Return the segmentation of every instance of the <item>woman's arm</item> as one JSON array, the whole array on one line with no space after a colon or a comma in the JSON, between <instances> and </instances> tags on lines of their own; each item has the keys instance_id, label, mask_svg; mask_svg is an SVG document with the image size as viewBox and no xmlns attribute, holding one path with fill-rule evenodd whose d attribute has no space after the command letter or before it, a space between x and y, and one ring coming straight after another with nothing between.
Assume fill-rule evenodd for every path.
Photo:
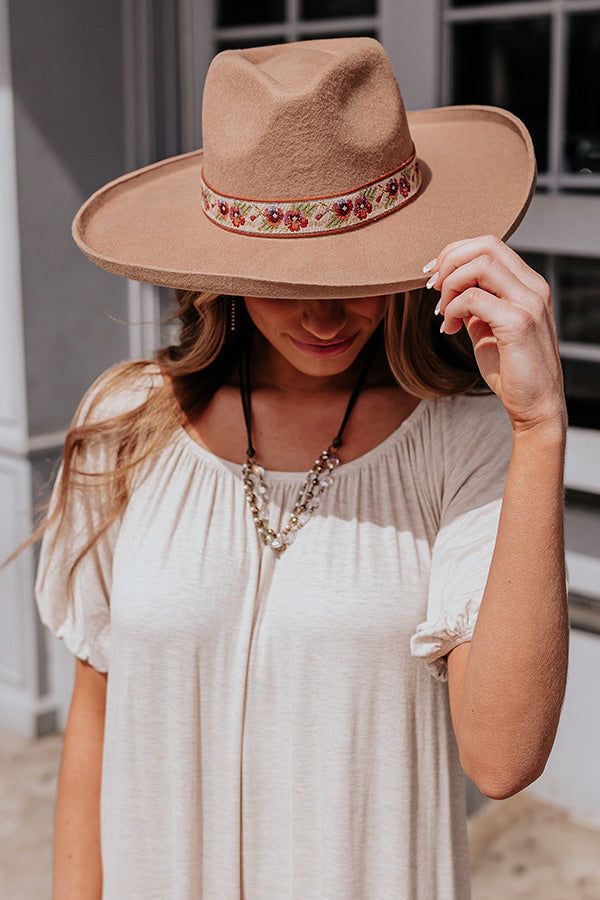
<instances>
[{"instance_id":1,"label":"woman's arm","mask_svg":"<svg viewBox=\"0 0 600 900\"><path fill-rule=\"evenodd\" d=\"M554 741L565 692L568 665L569 625L564 552L564 499L563 486L565 429L533 428L513 433L513 445L493 557L464 672L454 725L465 772L491 796L500 799L518 792L542 774ZM449 659L449 682L453 665Z\"/></svg>"},{"instance_id":2,"label":"woman's arm","mask_svg":"<svg viewBox=\"0 0 600 900\"><path fill-rule=\"evenodd\" d=\"M53 900L102 900L102 871L100 853L100 791L107 677L77 657L75 683L65 734L59 774L55 811L53 885Z\"/></svg>"},{"instance_id":3,"label":"woman's arm","mask_svg":"<svg viewBox=\"0 0 600 900\"><path fill-rule=\"evenodd\" d=\"M569 624L564 551L564 461L568 420L558 339L550 284L497 236L488 234L447 244L433 263L438 270L436 279L429 282L442 288L437 310L444 318L442 329L450 336L465 325L481 375L501 401L512 423L513 441L497 535L486 586L468 653L462 650L448 666L454 670L455 727L464 765L489 796L506 797L533 782L543 771L555 737L566 686L569 638Z\"/></svg>"}]
</instances>

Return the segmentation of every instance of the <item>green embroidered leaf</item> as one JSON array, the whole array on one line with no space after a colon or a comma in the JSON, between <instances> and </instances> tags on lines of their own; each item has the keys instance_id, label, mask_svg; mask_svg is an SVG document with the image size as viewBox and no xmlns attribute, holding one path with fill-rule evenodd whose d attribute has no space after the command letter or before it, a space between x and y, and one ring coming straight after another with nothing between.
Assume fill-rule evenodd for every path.
<instances>
[{"instance_id":1,"label":"green embroidered leaf","mask_svg":"<svg viewBox=\"0 0 600 900\"><path fill-rule=\"evenodd\" d=\"M271 232L279 229L279 225L271 222L267 219L265 219L259 227L259 231L264 231Z\"/></svg>"}]
</instances>

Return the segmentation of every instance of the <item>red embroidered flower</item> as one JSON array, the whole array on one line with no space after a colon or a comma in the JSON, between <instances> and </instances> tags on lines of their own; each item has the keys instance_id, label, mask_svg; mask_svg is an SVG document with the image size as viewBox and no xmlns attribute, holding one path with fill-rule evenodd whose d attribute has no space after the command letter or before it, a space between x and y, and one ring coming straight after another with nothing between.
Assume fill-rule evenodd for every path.
<instances>
[{"instance_id":1,"label":"red embroidered flower","mask_svg":"<svg viewBox=\"0 0 600 900\"><path fill-rule=\"evenodd\" d=\"M384 190L392 197L396 197L398 190L398 182L396 178L392 177L385 183Z\"/></svg>"},{"instance_id":2,"label":"red embroidered flower","mask_svg":"<svg viewBox=\"0 0 600 900\"><path fill-rule=\"evenodd\" d=\"M283 210L276 206L270 206L265 210L265 215L268 220L271 224L279 224L283 220L284 216Z\"/></svg>"},{"instance_id":3,"label":"red embroidered flower","mask_svg":"<svg viewBox=\"0 0 600 900\"><path fill-rule=\"evenodd\" d=\"M218 203L219 209L222 215L225 217L227 216L229 211L229 207L227 203L223 200L219 200Z\"/></svg>"},{"instance_id":4,"label":"red embroidered flower","mask_svg":"<svg viewBox=\"0 0 600 900\"><path fill-rule=\"evenodd\" d=\"M245 224L245 218L238 207L232 207L230 214L230 217L235 227L239 227Z\"/></svg>"},{"instance_id":5,"label":"red embroidered flower","mask_svg":"<svg viewBox=\"0 0 600 900\"><path fill-rule=\"evenodd\" d=\"M334 203L332 207L338 218L343 219L347 217L350 213L353 207L353 203L351 200L343 199Z\"/></svg>"},{"instance_id":6,"label":"red embroidered flower","mask_svg":"<svg viewBox=\"0 0 600 900\"><path fill-rule=\"evenodd\" d=\"M407 178L401 175L398 182L400 191L405 198L410 192L410 184Z\"/></svg>"},{"instance_id":7,"label":"red embroidered flower","mask_svg":"<svg viewBox=\"0 0 600 900\"><path fill-rule=\"evenodd\" d=\"M300 210L290 210L285 214L284 223L290 231L296 232L300 230L300 227L305 228L309 222Z\"/></svg>"},{"instance_id":8,"label":"red embroidered flower","mask_svg":"<svg viewBox=\"0 0 600 900\"><path fill-rule=\"evenodd\" d=\"M356 199L355 204L355 214L361 219L365 219L368 214L372 211L372 205L366 195L362 195Z\"/></svg>"}]
</instances>

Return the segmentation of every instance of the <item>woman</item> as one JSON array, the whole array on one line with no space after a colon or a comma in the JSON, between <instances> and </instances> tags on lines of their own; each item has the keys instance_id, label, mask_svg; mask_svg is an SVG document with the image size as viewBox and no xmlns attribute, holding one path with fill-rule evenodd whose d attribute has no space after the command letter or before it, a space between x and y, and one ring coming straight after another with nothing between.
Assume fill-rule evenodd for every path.
<instances>
[{"instance_id":1,"label":"woman","mask_svg":"<svg viewBox=\"0 0 600 900\"><path fill-rule=\"evenodd\" d=\"M204 85L202 203L198 200L198 151L122 177L90 197L74 221L74 237L87 256L112 272L176 287L180 340L147 359L116 364L93 383L77 409L51 499L35 587L41 618L79 660L56 803L55 894L110 898L291 898L451 900L470 896L463 769L490 798L508 797L538 778L551 751L565 687L568 631L562 515L562 475L567 419L549 285L497 236L514 230L531 198L535 167L530 138L519 119L492 107L460 107L406 114L383 47L369 37L309 41L217 54ZM436 322L427 293L439 291Z\"/></svg>"}]
</instances>

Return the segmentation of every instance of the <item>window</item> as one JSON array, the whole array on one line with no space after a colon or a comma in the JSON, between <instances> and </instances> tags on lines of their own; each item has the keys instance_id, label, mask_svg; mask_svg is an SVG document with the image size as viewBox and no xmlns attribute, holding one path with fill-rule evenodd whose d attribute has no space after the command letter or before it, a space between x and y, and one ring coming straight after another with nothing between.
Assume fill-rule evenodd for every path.
<instances>
[{"instance_id":1,"label":"window","mask_svg":"<svg viewBox=\"0 0 600 900\"><path fill-rule=\"evenodd\" d=\"M546 172L548 167L549 103L550 77L550 18L537 16L510 20L506 19L456 22L452 30L452 68L450 82L451 95L449 102L455 104L486 103L509 109L525 122L533 139L539 172Z\"/></svg>"},{"instance_id":2,"label":"window","mask_svg":"<svg viewBox=\"0 0 600 900\"><path fill-rule=\"evenodd\" d=\"M253 25L260 25L270 23L281 23L284 19L284 13L285 5L284 0L264 0L260 3L249 3L241 4L234 0L221 0L216 4L217 22L217 28L222 28Z\"/></svg>"},{"instance_id":3,"label":"window","mask_svg":"<svg viewBox=\"0 0 600 900\"><path fill-rule=\"evenodd\" d=\"M223 49L242 48L293 41L354 35L378 37L377 0L297 0L296 4L281 0L271 0L265 3L240 5L234 0L221 0L216 5L216 19L212 37L215 53Z\"/></svg>"},{"instance_id":4,"label":"window","mask_svg":"<svg viewBox=\"0 0 600 900\"><path fill-rule=\"evenodd\" d=\"M302 20L321 19L328 19L340 17L363 16L372 16L376 14L376 0L329 0L329 2L323 2L323 0L302 0L300 17Z\"/></svg>"},{"instance_id":5,"label":"window","mask_svg":"<svg viewBox=\"0 0 600 900\"><path fill-rule=\"evenodd\" d=\"M538 194L553 194L558 198L576 193L581 201L580 219L590 212L600 190L600 106L597 86L600 82L600 0L586 0L584 11L579 0L529 0L519 3L452 0L443 7L444 67L442 91L443 103L486 103L506 107L522 119L530 130L538 163ZM597 255L577 256L557 252L554 246L551 253L520 254L550 282L554 299L570 425L600 430L600 246ZM567 216L560 216L560 202L553 207L559 245L561 228L568 229ZM543 246L549 235L541 234L528 242ZM599 246L596 238L588 234L587 249ZM564 246L571 244L570 236L564 231ZM519 251L517 232L513 243Z\"/></svg>"},{"instance_id":6,"label":"window","mask_svg":"<svg viewBox=\"0 0 600 900\"><path fill-rule=\"evenodd\" d=\"M255 4L240 4L235 0L221 0L216 5L216 25L218 29L233 27L261 25L273 23L291 23L294 17L284 0L269 0ZM299 21L342 19L360 16L373 16L377 13L376 0L330 0L326 3L321 0L300 0L297 17Z\"/></svg>"},{"instance_id":7,"label":"window","mask_svg":"<svg viewBox=\"0 0 600 900\"><path fill-rule=\"evenodd\" d=\"M570 426L600 430L600 258L578 257L556 254L543 254L520 251L522 258L548 281L552 290L555 319L557 323Z\"/></svg>"},{"instance_id":8,"label":"window","mask_svg":"<svg viewBox=\"0 0 600 900\"><path fill-rule=\"evenodd\" d=\"M597 94L600 77L600 9L595 12L579 12L568 15L568 67L566 89L567 99L563 167L566 172L600 173L600 105Z\"/></svg>"},{"instance_id":9,"label":"window","mask_svg":"<svg viewBox=\"0 0 600 900\"><path fill-rule=\"evenodd\" d=\"M571 621L575 627L600 633L600 561L598 553L600 534L600 481L597 464L600 442L600 223L597 208L600 185L600 0L526 0L516 3L505 0L445 0L442 9L442 104L481 103L505 107L522 119L532 135L538 166L537 189L527 216L509 241L531 267L546 277L552 291L570 428L565 475L565 536L569 574Z\"/></svg>"},{"instance_id":10,"label":"window","mask_svg":"<svg viewBox=\"0 0 600 900\"><path fill-rule=\"evenodd\" d=\"M519 230L510 244L551 283L558 327L570 425L600 430L600 247L595 235L588 233L581 257L555 249L558 244L570 248L573 242L567 206L572 210L573 194L579 199L578 221L594 221L592 213L600 188L600 106L597 86L600 82L600 0L585 0L585 10L579 0L528 0L524 2L468 0L447 0L442 11L445 67L442 82L443 103L482 103L506 107L522 119L530 130L538 163L537 194L553 195L553 235L540 226L537 234L529 229L527 245L542 248L533 254L519 250Z\"/></svg>"}]
</instances>

